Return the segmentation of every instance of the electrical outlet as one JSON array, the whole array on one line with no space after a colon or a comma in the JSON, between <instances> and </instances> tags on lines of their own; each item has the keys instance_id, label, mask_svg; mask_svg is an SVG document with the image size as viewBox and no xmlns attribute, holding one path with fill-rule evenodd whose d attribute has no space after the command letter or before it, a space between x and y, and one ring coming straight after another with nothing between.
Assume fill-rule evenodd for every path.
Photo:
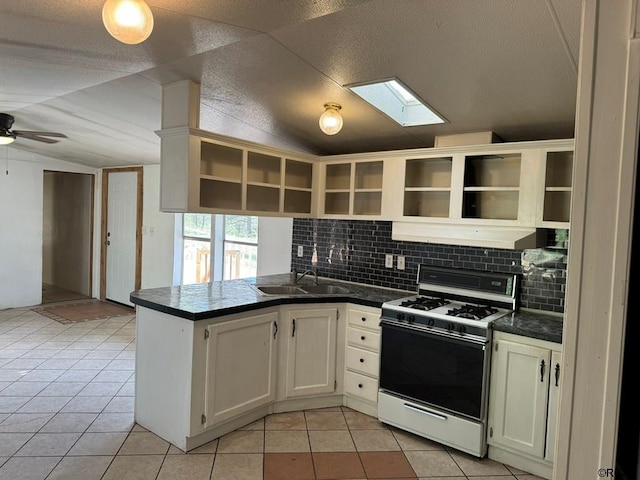
<instances>
[{"instance_id":1,"label":"electrical outlet","mask_svg":"<svg viewBox=\"0 0 640 480\"><path fill-rule=\"evenodd\" d=\"M397 259L397 269L400 270L404 270L405 268L405 257L403 256L398 256Z\"/></svg>"},{"instance_id":2,"label":"electrical outlet","mask_svg":"<svg viewBox=\"0 0 640 480\"><path fill-rule=\"evenodd\" d=\"M299 257L303 257L304 253L304 249L302 245L300 245L298 246L297 255Z\"/></svg>"},{"instance_id":3,"label":"electrical outlet","mask_svg":"<svg viewBox=\"0 0 640 480\"><path fill-rule=\"evenodd\" d=\"M389 254L386 254L385 257L385 267L388 268L393 268L393 255Z\"/></svg>"}]
</instances>

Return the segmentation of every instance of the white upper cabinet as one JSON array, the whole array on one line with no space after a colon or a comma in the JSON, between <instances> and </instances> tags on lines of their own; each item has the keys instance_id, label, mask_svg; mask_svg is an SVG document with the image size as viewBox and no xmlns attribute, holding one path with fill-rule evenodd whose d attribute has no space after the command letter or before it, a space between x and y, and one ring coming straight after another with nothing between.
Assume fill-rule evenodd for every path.
<instances>
[{"instance_id":1,"label":"white upper cabinet","mask_svg":"<svg viewBox=\"0 0 640 480\"><path fill-rule=\"evenodd\" d=\"M337 161L323 162L321 166L321 177L319 201L319 217L350 218L356 217L381 219L384 213L383 206L384 176L385 168L383 160L372 160L362 161Z\"/></svg>"},{"instance_id":2,"label":"white upper cabinet","mask_svg":"<svg viewBox=\"0 0 640 480\"><path fill-rule=\"evenodd\" d=\"M402 204L398 206L393 218L405 222L449 223L522 227L568 228L568 216L571 195L570 180L572 169L573 140L555 140L549 141L512 143L426 149L415 152L405 151L399 168L403 169L401 192Z\"/></svg>"},{"instance_id":3,"label":"white upper cabinet","mask_svg":"<svg viewBox=\"0 0 640 480\"><path fill-rule=\"evenodd\" d=\"M571 202L572 194L572 181L574 154L572 150L562 150L550 149L544 153L544 190L538 189L543 196L538 202L539 208L537 214L537 225L552 228L569 228Z\"/></svg>"},{"instance_id":4,"label":"white upper cabinet","mask_svg":"<svg viewBox=\"0 0 640 480\"><path fill-rule=\"evenodd\" d=\"M162 143L161 184L161 210L169 212L240 213L273 216L336 218L354 218L408 222L529 228L569 228L573 163L573 139L434 148L328 156L323 157L290 152L217 135L201 130L182 127L159 131Z\"/></svg>"},{"instance_id":5,"label":"white upper cabinet","mask_svg":"<svg viewBox=\"0 0 640 480\"><path fill-rule=\"evenodd\" d=\"M450 214L453 161L453 156L446 156L440 157L436 156L425 158L414 158L405 160L402 216L418 218L448 218Z\"/></svg>"},{"instance_id":6,"label":"white upper cabinet","mask_svg":"<svg viewBox=\"0 0 640 480\"><path fill-rule=\"evenodd\" d=\"M161 173L161 210L169 212L234 213L279 216L311 216L314 210L313 186L315 172L314 157L282 151L218 136L194 129L181 128L159 132L162 138Z\"/></svg>"}]
</instances>

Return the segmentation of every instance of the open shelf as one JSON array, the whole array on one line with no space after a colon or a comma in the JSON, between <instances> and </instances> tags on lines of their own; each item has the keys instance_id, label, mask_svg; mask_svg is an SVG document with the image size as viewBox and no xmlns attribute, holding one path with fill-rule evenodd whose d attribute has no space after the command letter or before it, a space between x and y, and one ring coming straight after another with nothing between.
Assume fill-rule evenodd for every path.
<instances>
[{"instance_id":1,"label":"open shelf","mask_svg":"<svg viewBox=\"0 0 640 480\"><path fill-rule=\"evenodd\" d=\"M462 214L463 218L493 219L506 220L518 220L518 210L519 190L499 190L477 191L473 191L465 191L463 194L463 210Z\"/></svg>"},{"instance_id":2,"label":"open shelf","mask_svg":"<svg viewBox=\"0 0 640 480\"><path fill-rule=\"evenodd\" d=\"M286 159L285 168L285 186L288 187L307 188L312 189L312 179L313 167L311 163L302 162L290 159Z\"/></svg>"},{"instance_id":3,"label":"open shelf","mask_svg":"<svg viewBox=\"0 0 640 480\"><path fill-rule=\"evenodd\" d=\"M357 191L354 195L354 200L353 215L380 215L382 206L382 192L376 191Z\"/></svg>"},{"instance_id":4,"label":"open shelf","mask_svg":"<svg viewBox=\"0 0 640 480\"><path fill-rule=\"evenodd\" d=\"M311 214L311 198L312 194L311 190L305 190L285 189L284 196L284 207L283 209L285 213L292 213Z\"/></svg>"},{"instance_id":5,"label":"open shelf","mask_svg":"<svg viewBox=\"0 0 640 480\"><path fill-rule=\"evenodd\" d=\"M217 180L204 179L200 179L200 199L199 203L201 207L207 208L240 210L242 206L242 185L237 182L229 182Z\"/></svg>"},{"instance_id":6,"label":"open shelf","mask_svg":"<svg viewBox=\"0 0 640 480\"><path fill-rule=\"evenodd\" d=\"M465 162L464 183L464 187L519 187L520 182L521 164L521 154L506 154L501 156L493 155L487 155L467 156Z\"/></svg>"},{"instance_id":7,"label":"open shelf","mask_svg":"<svg viewBox=\"0 0 640 480\"><path fill-rule=\"evenodd\" d=\"M447 188L451 186L452 157L443 157L441 158L411 159L406 161L405 178L405 188L418 187L430 187Z\"/></svg>"},{"instance_id":8,"label":"open shelf","mask_svg":"<svg viewBox=\"0 0 640 480\"><path fill-rule=\"evenodd\" d=\"M243 151L239 149L224 146L209 142L202 141L200 154L200 174L216 177L232 179L238 181L242 181L242 173Z\"/></svg>"},{"instance_id":9,"label":"open shelf","mask_svg":"<svg viewBox=\"0 0 640 480\"><path fill-rule=\"evenodd\" d=\"M547 188L560 187L571 187L572 183L573 161L573 152L562 151L560 152L548 152L547 155L546 170L545 185Z\"/></svg>"},{"instance_id":10,"label":"open shelf","mask_svg":"<svg viewBox=\"0 0 640 480\"><path fill-rule=\"evenodd\" d=\"M445 190L435 190L431 191L405 191L404 196L404 205L403 216L436 217L444 218L449 217L450 199L450 192Z\"/></svg>"},{"instance_id":11,"label":"open shelf","mask_svg":"<svg viewBox=\"0 0 640 480\"><path fill-rule=\"evenodd\" d=\"M545 178L545 188L543 214L543 222L555 222L568 223L570 220L570 213L572 189L573 159L573 152L569 151L559 151L555 152L548 152L547 156Z\"/></svg>"},{"instance_id":12,"label":"open shelf","mask_svg":"<svg viewBox=\"0 0 640 480\"><path fill-rule=\"evenodd\" d=\"M325 186L326 190L346 190L350 189L351 181L351 163L343 163L339 164L330 164L326 166L326 182Z\"/></svg>"},{"instance_id":13,"label":"open shelf","mask_svg":"<svg viewBox=\"0 0 640 480\"><path fill-rule=\"evenodd\" d=\"M551 222L570 222L571 191L547 191L545 194L543 220Z\"/></svg>"},{"instance_id":14,"label":"open shelf","mask_svg":"<svg viewBox=\"0 0 640 480\"><path fill-rule=\"evenodd\" d=\"M249 151L247 161L247 181L249 182L276 185L280 186L281 180L281 158Z\"/></svg>"},{"instance_id":15,"label":"open shelf","mask_svg":"<svg viewBox=\"0 0 640 480\"><path fill-rule=\"evenodd\" d=\"M375 161L371 162L359 162L355 164L355 190L372 189L382 189L383 173L383 167L384 163L381 161Z\"/></svg>"},{"instance_id":16,"label":"open shelf","mask_svg":"<svg viewBox=\"0 0 640 480\"><path fill-rule=\"evenodd\" d=\"M246 209L250 211L261 211L270 212L279 211L280 195L280 191L279 187L252 185L247 185Z\"/></svg>"},{"instance_id":17,"label":"open shelf","mask_svg":"<svg viewBox=\"0 0 640 480\"><path fill-rule=\"evenodd\" d=\"M349 215L349 203L350 195L349 190L345 192L325 192L325 205L324 210L325 214Z\"/></svg>"}]
</instances>

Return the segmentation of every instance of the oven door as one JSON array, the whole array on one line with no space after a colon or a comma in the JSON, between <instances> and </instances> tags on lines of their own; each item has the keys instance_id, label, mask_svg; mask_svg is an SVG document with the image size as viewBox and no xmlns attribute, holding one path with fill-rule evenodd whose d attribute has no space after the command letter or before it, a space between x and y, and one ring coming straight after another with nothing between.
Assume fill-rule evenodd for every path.
<instances>
[{"instance_id":1,"label":"oven door","mask_svg":"<svg viewBox=\"0 0 640 480\"><path fill-rule=\"evenodd\" d=\"M486 401L488 362L489 353L486 347L488 342L469 341L418 327L414 327L383 318L381 322L382 332L380 367L380 389L404 397L480 421L486 418Z\"/></svg>"}]
</instances>

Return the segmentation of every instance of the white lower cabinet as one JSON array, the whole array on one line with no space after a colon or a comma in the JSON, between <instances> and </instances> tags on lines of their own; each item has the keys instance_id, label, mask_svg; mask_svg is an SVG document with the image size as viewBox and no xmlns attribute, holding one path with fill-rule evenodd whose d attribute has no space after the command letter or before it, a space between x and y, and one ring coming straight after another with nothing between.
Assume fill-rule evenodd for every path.
<instances>
[{"instance_id":1,"label":"white lower cabinet","mask_svg":"<svg viewBox=\"0 0 640 480\"><path fill-rule=\"evenodd\" d=\"M489 457L546 478L551 478L553 466L553 453L555 449L555 441L561 361L561 344L500 332L495 332L493 345L489 402L488 431Z\"/></svg>"},{"instance_id":2,"label":"white lower cabinet","mask_svg":"<svg viewBox=\"0 0 640 480\"><path fill-rule=\"evenodd\" d=\"M283 372L284 398L291 398L332 393L336 390L336 362L338 314L338 309L334 307L316 308L301 308L283 311L283 355L285 359L285 366Z\"/></svg>"},{"instance_id":3,"label":"white lower cabinet","mask_svg":"<svg viewBox=\"0 0 640 480\"><path fill-rule=\"evenodd\" d=\"M135 414L136 422L184 451L188 451L272 413L344 405L346 304L310 304L293 306L273 307L194 321L138 306L136 326L137 330ZM377 354L365 349L371 356L357 355L361 373L349 372L354 375L362 375L363 381L350 381L350 397L364 399L375 406ZM370 329L365 329L366 336L377 334Z\"/></svg>"},{"instance_id":4,"label":"white lower cabinet","mask_svg":"<svg viewBox=\"0 0 640 480\"><path fill-rule=\"evenodd\" d=\"M267 405L275 399L276 375L276 334L278 314L274 312L207 326L208 338L206 353L205 413L201 421L205 429L254 409L262 405Z\"/></svg>"},{"instance_id":5,"label":"white lower cabinet","mask_svg":"<svg viewBox=\"0 0 640 480\"><path fill-rule=\"evenodd\" d=\"M380 358L379 354L380 346L380 331L379 322L381 311L376 308L357 306L359 307L349 307L347 313L347 324L345 362L345 381L344 385L345 403L349 407L367 414L377 417L377 405Z\"/></svg>"}]
</instances>

